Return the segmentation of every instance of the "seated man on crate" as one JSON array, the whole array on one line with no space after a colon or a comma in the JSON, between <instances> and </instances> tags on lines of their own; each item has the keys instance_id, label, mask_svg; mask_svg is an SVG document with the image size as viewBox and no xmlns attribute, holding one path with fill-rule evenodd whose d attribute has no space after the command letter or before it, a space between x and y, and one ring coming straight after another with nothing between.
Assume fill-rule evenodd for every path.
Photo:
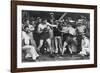
<instances>
[{"instance_id":1,"label":"seated man on crate","mask_svg":"<svg viewBox=\"0 0 100 73\"><path fill-rule=\"evenodd\" d=\"M90 54L90 42L88 36L87 38L85 34L82 35L82 42L81 43L82 47L81 45L82 49L79 53L80 55L84 57L85 56L89 56Z\"/></svg>"},{"instance_id":2,"label":"seated man on crate","mask_svg":"<svg viewBox=\"0 0 100 73\"><path fill-rule=\"evenodd\" d=\"M24 51L26 52L25 59L28 59L29 57L33 57L31 58L35 61L38 56L39 56L36 50L36 46L34 38L33 40L32 32L34 29L34 27L33 26L29 24L29 20L24 21L27 23L25 24L24 24L22 32L22 42L23 46L22 44L22 50L26 50Z\"/></svg>"}]
</instances>

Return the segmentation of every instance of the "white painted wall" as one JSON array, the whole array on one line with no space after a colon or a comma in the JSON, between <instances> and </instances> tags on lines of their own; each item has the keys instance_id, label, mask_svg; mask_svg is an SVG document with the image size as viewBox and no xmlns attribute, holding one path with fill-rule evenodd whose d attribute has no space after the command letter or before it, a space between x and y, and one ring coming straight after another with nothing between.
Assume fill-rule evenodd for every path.
<instances>
[{"instance_id":1,"label":"white painted wall","mask_svg":"<svg viewBox=\"0 0 100 73\"><path fill-rule=\"evenodd\" d=\"M10 25L10 0L0 0L0 73L10 73L10 28L11 30ZM29 1L34 1L47 2L51 2L62 3L66 3L79 4L83 4L94 5L98 5L98 14L99 12L98 17L98 37L100 37L99 30L100 32L100 24L99 26L100 22L99 23L100 15L100 0L31 0ZM56 73L54 72L58 73L56 72L61 73L99 73L100 71L100 56L99 58L100 54L100 48L99 50L100 46L99 47L100 40L99 42L100 38L98 38L98 67L96 68L77 69L62 70L48 71L34 72L35 73ZM30 73L32 73L31 71Z\"/></svg>"}]
</instances>

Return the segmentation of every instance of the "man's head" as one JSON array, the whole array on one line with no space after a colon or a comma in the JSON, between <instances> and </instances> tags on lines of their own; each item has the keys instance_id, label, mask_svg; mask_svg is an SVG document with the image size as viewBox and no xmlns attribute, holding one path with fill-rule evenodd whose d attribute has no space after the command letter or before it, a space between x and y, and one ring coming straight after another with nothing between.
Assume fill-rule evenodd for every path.
<instances>
[{"instance_id":1,"label":"man's head","mask_svg":"<svg viewBox=\"0 0 100 73\"><path fill-rule=\"evenodd\" d=\"M54 16L54 13L50 13L50 15L53 19Z\"/></svg>"},{"instance_id":2,"label":"man's head","mask_svg":"<svg viewBox=\"0 0 100 73\"><path fill-rule=\"evenodd\" d=\"M54 13L50 13L50 15L54 15Z\"/></svg>"},{"instance_id":3,"label":"man's head","mask_svg":"<svg viewBox=\"0 0 100 73\"><path fill-rule=\"evenodd\" d=\"M82 36L83 39L87 37L85 33L83 33Z\"/></svg>"},{"instance_id":4,"label":"man's head","mask_svg":"<svg viewBox=\"0 0 100 73\"><path fill-rule=\"evenodd\" d=\"M77 23L76 21L77 26L81 26L83 24L83 20L82 19L78 19Z\"/></svg>"},{"instance_id":5,"label":"man's head","mask_svg":"<svg viewBox=\"0 0 100 73\"><path fill-rule=\"evenodd\" d=\"M47 20L45 17L42 21L43 24L46 24Z\"/></svg>"},{"instance_id":6,"label":"man's head","mask_svg":"<svg viewBox=\"0 0 100 73\"><path fill-rule=\"evenodd\" d=\"M36 25L34 20L30 22L32 23L31 24L35 27Z\"/></svg>"},{"instance_id":7,"label":"man's head","mask_svg":"<svg viewBox=\"0 0 100 73\"><path fill-rule=\"evenodd\" d=\"M26 26L25 25L24 30L27 34L29 32L29 28L30 27Z\"/></svg>"},{"instance_id":8,"label":"man's head","mask_svg":"<svg viewBox=\"0 0 100 73\"><path fill-rule=\"evenodd\" d=\"M26 23L29 24L29 20L27 19Z\"/></svg>"},{"instance_id":9,"label":"man's head","mask_svg":"<svg viewBox=\"0 0 100 73\"><path fill-rule=\"evenodd\" d=\"M67 27L71 27L72 26L71 23L66 24Z\"/></svg>"},{"instance_id":10,"label":"man's head","mask_svg":"<svg viewBox=\"0 0 100 73\"><path fill-rule=\"evenodd\" d=\"M37 17L37 21L40 22L42 22L42 19L39 17Z\"/></svg>"},{"instance_id":11,"label":"man's head","mask_svg":"<svg viewBox=\"0 0 100 73\"><path fill-rule=\"evenodd\" d=\"M24 22L25 24L29 24L30 23L29 19L25 19Z\"/></svg>"}]
</instances>

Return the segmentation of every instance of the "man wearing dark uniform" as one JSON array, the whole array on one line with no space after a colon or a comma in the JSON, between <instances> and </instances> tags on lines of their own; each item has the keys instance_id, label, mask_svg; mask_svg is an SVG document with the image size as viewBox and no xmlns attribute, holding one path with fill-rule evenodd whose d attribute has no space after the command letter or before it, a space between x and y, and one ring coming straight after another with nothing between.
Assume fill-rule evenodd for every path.
<instances>
[{"instance_id":1,"label":"man wearing dark uniform","mask_svg":"<svg viewBox=\"0 0 100 73\"><path fill-rule=\"evenodd\" d=\"M52 28L55 30L53 30L54 34L55 42L55 53L61 53L62 51L62 35L61 31L62 27L61 26L61 22L60 24L57 20L56 23L57 27Z\"/></svg>"}]
</instances>

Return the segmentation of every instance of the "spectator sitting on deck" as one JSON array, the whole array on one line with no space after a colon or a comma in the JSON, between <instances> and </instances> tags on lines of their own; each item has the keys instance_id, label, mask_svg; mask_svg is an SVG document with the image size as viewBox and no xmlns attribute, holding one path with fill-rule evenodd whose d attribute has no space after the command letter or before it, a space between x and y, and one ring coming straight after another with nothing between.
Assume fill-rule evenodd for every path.
<instances>
[{"instance_id":1,"label":"spectator sitting on deck","mask_svg":"<svg viewBox=\"0 0 100 73\"><path fill-rule=\"evenodd\" d=\"M26 59L30 57L32 57L33 60L37 60L35 59L39 56L37 52L36 51L36 45L34 40L31 34L32 34L31 31L34 30L34 27L30 26L32 25L28 26L27 24L22 28L24 28L22 32L22 42L24 43L22 49L22 50L26 50L26 54L25 57ZM29 23L29 20L28 20L25 22Z\"/></svg>"},{"instance_id":2,"label":"spectator sitting on deck","mask_svg":"<svg viewBox=\"0 0 100 73\"><path fill-rule=\"evenodd\" d=\"M86 56L90 55L90 45L89 40L84 34L82 37L82 41L81 46L82 44L82 50L78 53L82 56Z\"/></svg>"}]
</instances>

